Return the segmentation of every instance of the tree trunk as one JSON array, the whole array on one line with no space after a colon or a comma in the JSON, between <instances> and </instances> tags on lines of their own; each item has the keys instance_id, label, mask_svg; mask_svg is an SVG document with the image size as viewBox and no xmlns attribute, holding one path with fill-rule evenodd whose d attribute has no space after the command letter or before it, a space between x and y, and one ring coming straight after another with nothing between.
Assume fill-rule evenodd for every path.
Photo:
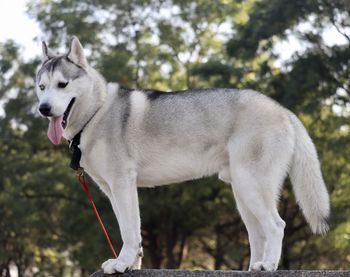
<instances>
[{"instance_id":1,"label":"tree trunk","mask_svg":"<svg viewBox=\"0 0 350 277\"><path fill-rule=\"evenodd\" d=\"M147 232L145 233L147 233L144 237L147 247L150 251L148 251L148 254L151 260L151 264L152 268L161 268L163 260L163 256L160 247L159 248L158 238L156 234L152 231L157 227L151 226L144 226Z\"/></svg>"},{"instance_id":2,"label":"tree trunk","mask_svg":"<svg viewBox=\"0 0 350 277\"><path fill-rule=\"evenodd\" d=\"M282 255L281 259L282 257L281 265L282 269L287 270L291 269L290 268L290 263L288 253L288 248L285 244L284 247L282 249Z\"/></svg>"},{"instance_id":3,"label":"tree trunk","mask_svg":"<svg viewBox=\"0 0 350 277\"><path fill-rule=\"evenodd\" d=\"M174 253L174 249L176 244L176 239L177 237L175 228L171 230L170 231L167 235L166 250L166 255L167 261L166 268L173 269L173 268L177 268L178 264L177 265Z\"/></svg>"},{"instance_id":4,"label":"tree trunk","mask_svg":"<svg viewBox=\"0 0 350 277\"><path fill-rule=\"evenodd\" d=\"M222 248L222 242L221 229L218 225L216 229L215 227L216 241L215 252L214 256L215 255L214 259L215 259L214 265L214 269L217 270L221 268L224 260L223 258L224 252Z\"/></svg>"},{"instance_id":5,"label":"tree trunk","mask_svg":"<svg viewBox=\"0 0 350 277\"><path fill-rule=\"evenodd\" d=\"M178 259L178 268L182 267L181 266L182 261L185 255L185 251L187 235L183 234L181 239L179 252Z\"/></svg>"}]
</instances>

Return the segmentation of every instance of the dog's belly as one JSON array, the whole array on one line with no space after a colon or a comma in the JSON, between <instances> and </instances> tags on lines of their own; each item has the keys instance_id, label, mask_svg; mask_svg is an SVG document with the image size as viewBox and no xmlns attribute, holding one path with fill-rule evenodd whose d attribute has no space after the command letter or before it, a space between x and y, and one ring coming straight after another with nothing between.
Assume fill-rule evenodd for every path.
<instances>
[{"instance_id":1,"label":"dog's belly","mask_svg":"<svg viewBox=\"0 0 350 277\"><path fill-rule=\"evenodd\" d=\"M204 153L197 153L185 152L178 149L162 154L162 153L150 155L147 159L143 159L139 164L138 169L137 185L140 187L151 187L190 180L212 175L216 173L228 163L228 157L224 148L222 147L213 147Z\"/></svg>"}]
</instances>

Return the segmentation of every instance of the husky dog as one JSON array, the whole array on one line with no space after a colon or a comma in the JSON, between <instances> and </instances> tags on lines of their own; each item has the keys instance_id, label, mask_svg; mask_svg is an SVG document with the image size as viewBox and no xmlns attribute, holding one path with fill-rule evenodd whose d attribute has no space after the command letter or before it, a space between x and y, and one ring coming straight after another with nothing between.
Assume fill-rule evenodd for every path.
<instances>
[{"instance_id":1,"label":"husky dog","mask_svg":"<svg viewBox=\"0 0 350 277\"><path fill-rule=\"evenodd\" d=\"M249 270L256 271L264 270L272 271L277 269L280 257L285 223L278 214L277 205L281 184L288 173L299 205L314 234L323 233L328 229L327 219L330 212L328 192L324 183L315 147L303 125L294 114L266 96L251 90L221 89L198 89L175 92L165 92L137 89L126 89L114 84L108 88L102 76L89 65L79 40L74 36L68 53L64 55L54 55L43 42L43 62L36 75L36 88L39 101L38 111L50 120L47 137L55 144L60 143L61 137L71 140L80 132L81 165L109 198L118 221L123 242L123 246L117 259L109 259L101 265L105 273L123 272L128 269L140 269L142 252L137 187L149 187L185 181L215 174L222 180L231 185L238 209L248 232L251 255Z\"/></svg>"}]
</instances>

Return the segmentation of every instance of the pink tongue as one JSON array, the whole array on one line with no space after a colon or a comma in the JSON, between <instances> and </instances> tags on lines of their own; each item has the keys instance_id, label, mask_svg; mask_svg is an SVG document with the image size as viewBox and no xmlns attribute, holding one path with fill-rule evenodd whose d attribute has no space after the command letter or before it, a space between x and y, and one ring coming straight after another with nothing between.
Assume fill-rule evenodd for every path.
<instances>
[{"instance_id":1,"label":"pink tongue","mask_svg":"<svg viewBox=\"0 0 350 277\"><path fill-rule=\"evenodd\" d=\"M47 134L52 143L56 145L59 144L64 130L61 124L63 117L63 115L56 117L52 117L50 121Z\"/></svg>"}]
</instances>

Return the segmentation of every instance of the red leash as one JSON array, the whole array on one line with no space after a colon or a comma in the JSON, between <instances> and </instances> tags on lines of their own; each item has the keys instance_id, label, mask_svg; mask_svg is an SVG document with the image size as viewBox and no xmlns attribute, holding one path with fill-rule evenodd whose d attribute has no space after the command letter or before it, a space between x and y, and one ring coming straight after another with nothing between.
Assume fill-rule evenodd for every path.
<instances>
[{"instance_id":1,"label":"red leash","mask_svg":"<svg viewBox=\"0 0 350 277\"><path fill-rule=\"evenodd\" d=\"M114 257L117 258L117 255L110 239L107 231L105 228L103 223L100 217L97 209L94 202L89 189L89 186L84 176L84 172L83 168L79 167L77 171L77 175L78 179L90 202L92 208L94 212L102 230L105 236L111 251Z\"/></svg>"}]
</instances>

